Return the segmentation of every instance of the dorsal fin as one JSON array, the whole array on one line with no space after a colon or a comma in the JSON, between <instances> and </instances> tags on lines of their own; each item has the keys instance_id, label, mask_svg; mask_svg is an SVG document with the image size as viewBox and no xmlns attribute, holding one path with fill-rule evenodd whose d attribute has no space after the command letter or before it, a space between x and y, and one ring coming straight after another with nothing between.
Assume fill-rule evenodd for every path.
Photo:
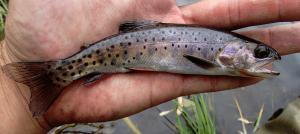
<instances>
[{"instance_id":1,"label":"dorsal fin","mask_svg":"<svg viewBox=\"0 0 300 134\"><path fill-rule=\"evenodd\" d=\"M127 21L121 24L120 24L119 28L119 32L126 32L131 31L144 29L149 28L156 27L160 25L161 23L162 25L162 23L158 21L148 20L130 20L132 21Z\"/></svg>"}]
</instances>

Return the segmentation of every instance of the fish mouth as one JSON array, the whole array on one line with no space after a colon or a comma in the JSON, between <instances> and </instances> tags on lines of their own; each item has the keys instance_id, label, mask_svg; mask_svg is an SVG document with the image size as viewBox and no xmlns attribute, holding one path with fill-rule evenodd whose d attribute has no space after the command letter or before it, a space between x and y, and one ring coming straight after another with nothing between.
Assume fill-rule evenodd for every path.
<instances>
[{"instance_id":1,"label":"fish mouth","mask_svg":"<svg viewBox=\"0 0 300 134\"><path fill-rule=\"evenodd\" d=\"M268 70L269 65L271 65L274 61L279 60L281 59L275 58L264 58L266 59L261 59L252 65L250 69L247 69L240 72L246 76L251 77L260 77L267 78L280 75L280 72L269 69Z\"/></svg>"}]
</instances>

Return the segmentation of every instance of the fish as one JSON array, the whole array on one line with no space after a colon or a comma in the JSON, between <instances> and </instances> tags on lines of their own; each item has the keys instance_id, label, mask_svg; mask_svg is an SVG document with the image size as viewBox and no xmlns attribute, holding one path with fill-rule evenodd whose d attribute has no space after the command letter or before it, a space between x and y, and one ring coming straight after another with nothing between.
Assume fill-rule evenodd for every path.
<instances>
[{"instance_id":1,"label":"fish","mask_svg":"<svg viewBox=\"0 0 300 134\"><path fill-rule=\"evenodd\" d=\"M279 72L267 69L265 66L273 62L281 59L280 54L274 49L261 42L229 31L223 31L207 28L192 24L183 24L165 23L149 20L134 20L120 24L119 33L107 37L96 42L92 43L82 50L67 58L55 61L35 62L21 62L9 63L3 67L4 71L11 78L17 82L25 84L30 88L31 94L29 108L32 113L35 117L43 114L60 94L64 87L81 78L85 78L84 84L88 84L99 80L104 74L125 73L136 71L145 71L164 72L191 75L217 75L247 77L256 77L269 78L280 74Z\"/></svg>"}]
</instances>

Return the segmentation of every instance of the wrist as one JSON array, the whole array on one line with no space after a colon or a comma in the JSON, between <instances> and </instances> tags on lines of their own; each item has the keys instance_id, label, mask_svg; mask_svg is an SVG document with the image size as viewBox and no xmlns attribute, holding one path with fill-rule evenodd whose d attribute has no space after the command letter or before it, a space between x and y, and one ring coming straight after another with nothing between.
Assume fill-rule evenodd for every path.
<instances>
[{"instance_id":1,"label":"wrist","mask_svg":"<svg viewBox=\"0 0 300 134\"><path fill-rule=\"evenodd\" d=\"M19 84L12 80L7 77L4 72L0 68L0 112L1 120L0 127L2 132L5 133L45 133L46 131L37 121L37 120L33 118L29 110L27 105L29 101L30 95L29 91L27 87L21 84ZM1 67L6 64L12 62L19 61L11 55L4 41L2 41L0 45L0 63Z\"/></svg>"}]
</instances>

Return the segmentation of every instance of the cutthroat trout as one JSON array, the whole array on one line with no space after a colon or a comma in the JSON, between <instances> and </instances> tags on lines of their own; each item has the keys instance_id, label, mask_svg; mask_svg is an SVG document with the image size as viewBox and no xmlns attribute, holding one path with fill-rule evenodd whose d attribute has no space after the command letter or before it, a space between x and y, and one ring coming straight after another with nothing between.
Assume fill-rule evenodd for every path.
<instances>
[{"instance_id":1,"label":"cutthroat trout","mask_svg":"<svg viewBox=\"0 0 300 134\"><path fill-rule=\"evenodd\" d=\"M192 25L162 23L154 21L131 21L120 25L120 33L110 36L92 44L74 55L62 60L43 62L23 62L11 63L4 66L4 71L13 79L18 82L23 83L30 87L31 91L31 98L29 107L35 117L36 116L43 114L67 85L80 78L87 77L86 83L92 82L100 78L101 75L109 73L124 73L136 70L167 72L171 73L201 75L220 75L250 77L268 77L280 74L278 72L266 69L264 66L276 60L281 60L280 55L272 48L258 41L230 32L225 32Z\"/></svg>"}]
</instances>

